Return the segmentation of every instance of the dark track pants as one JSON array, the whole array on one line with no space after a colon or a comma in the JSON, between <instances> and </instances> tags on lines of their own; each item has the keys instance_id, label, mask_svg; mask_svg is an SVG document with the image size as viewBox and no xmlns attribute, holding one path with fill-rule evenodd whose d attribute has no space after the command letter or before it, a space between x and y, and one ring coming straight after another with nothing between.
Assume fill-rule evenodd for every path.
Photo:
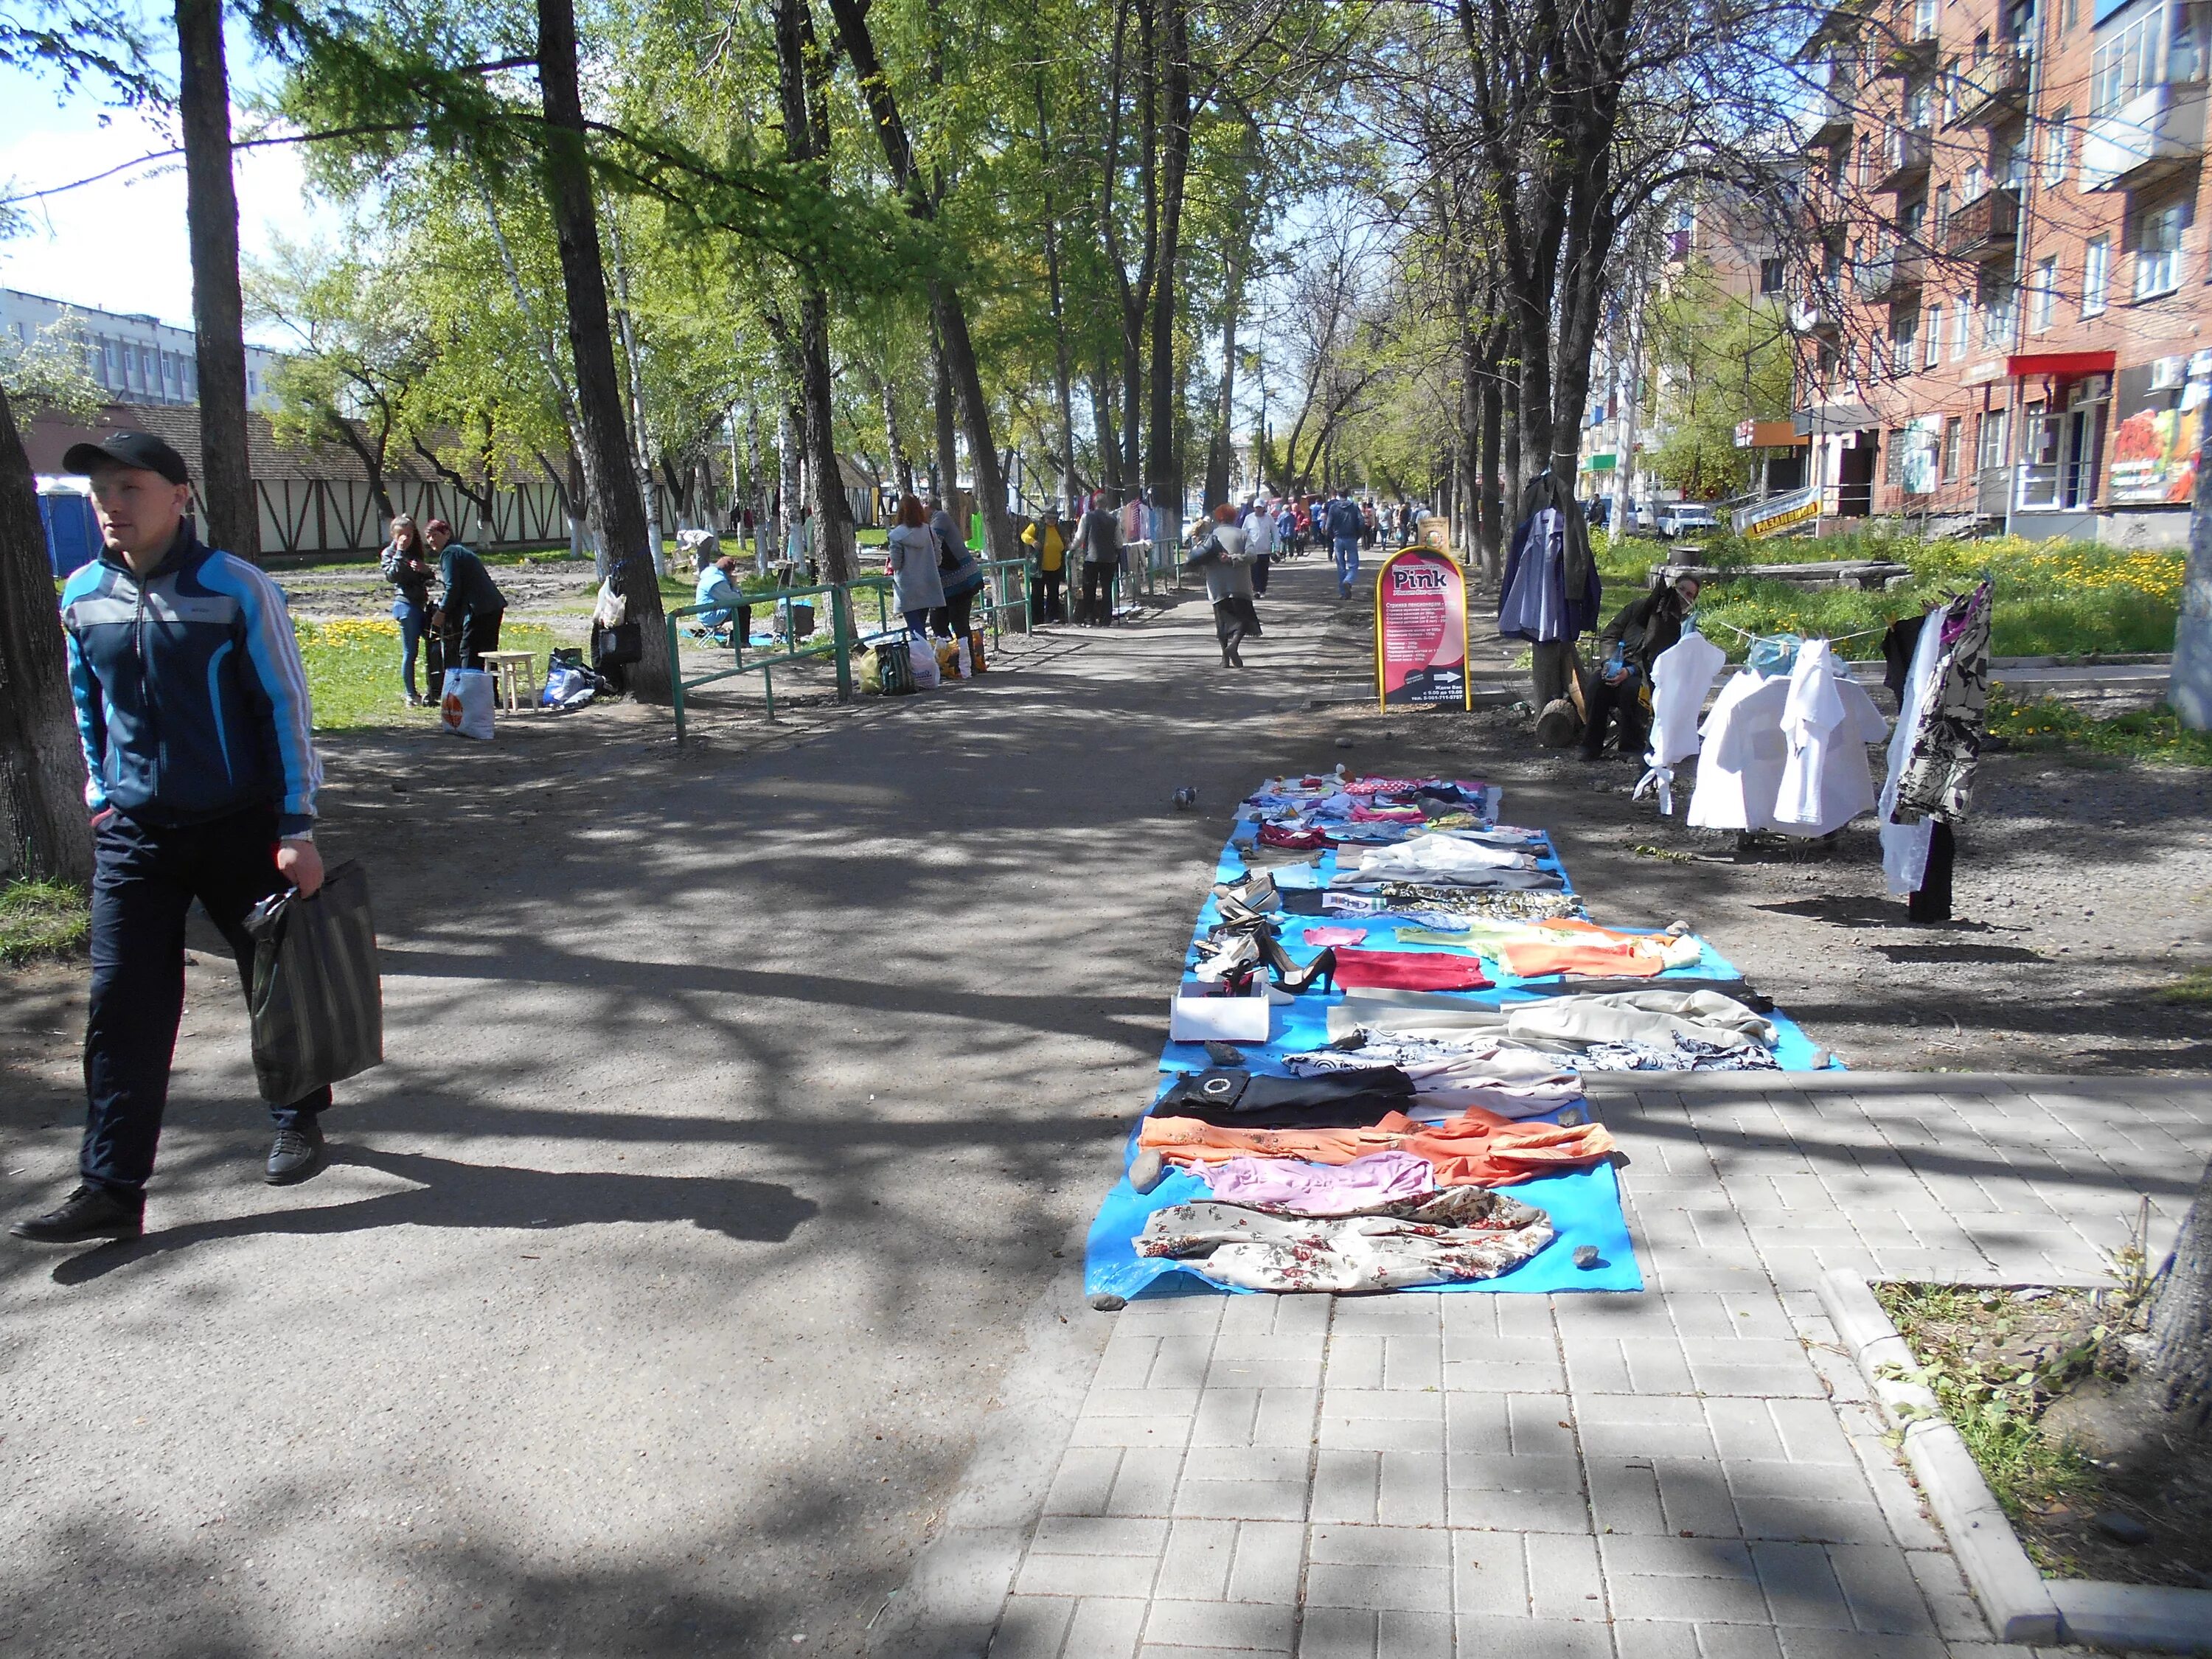
<instances>
[{"instance_id":1,"label":"dark track pants","mask_svg":"<svg viewBox=\"0 0 2212 1659\"><path fill-rule=\"evenodd\" d=\"M275 867L276 817L270 809L258 809L187 828L163 828L111 813L95 829L90 945L93 974L83 1061L89 1111L79 1164L84 1181L134 1194L152 1174L185 991L185 921L191 903L197 897L232 948L243 981L250 984L254 945L241 923L252 905L285 885ZM331 1104L326 1087L287 1106L270 1109L276 1127L293 1127Z\"/></svg>"}]
</instances>

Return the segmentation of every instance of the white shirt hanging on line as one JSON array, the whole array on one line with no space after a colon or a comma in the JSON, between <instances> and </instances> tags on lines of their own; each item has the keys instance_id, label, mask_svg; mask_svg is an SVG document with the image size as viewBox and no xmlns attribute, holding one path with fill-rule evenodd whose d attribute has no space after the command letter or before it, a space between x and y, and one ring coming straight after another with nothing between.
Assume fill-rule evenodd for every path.
<instances>
[{"instance_id":1,"label":"white shirt hanging on line","mask_svg":"<svg viewBox=\"0 0 2212 1659\"><path fill-rule=\"evenodd\" d=\"M1653 720L1646 771L1632 793L1634 799L1656 787L1661 814L1671 817L1674 808L1672 787L1674 765L1698 750L1698 720L1706 693L1725 661L1725 653L1691 627L1651 665Z\"/></svg>"},{"instance_id":2,"label":"white shirt hanging on line","mask_svg":"<svg viewBox=\"0 0 2212 1659\"><path fill-rule=\"evenodd\" d=\"M1810 640L1800 647L1779 722L1788 750L1775 807L1776 827L1786 833L1818 836L1837 830L1876 804L1866 746L1887 736L1887 725L1869 694L1844 672L1826 640Z\"/></svg>"},{"instance_id":3,"label":"white shirt hanging on line","mask_svg":"<svg viewBox=\"0 0 2212 1659\"><path fill-rule=\"evenodd\" d=\"M1873 805L1873 785L1862 746L1883 736L1882 718L1870 698L1856 683L1837 676L1837 694L1845 708L1811 775L1813 793L1796 809L1811 813L1810 822L1784 822L1778 812L1791 757L1791 745L1782 727L1795 675L1763 677L1746 668L1729 682L1705 721L1696 786L1686 821L1692 827L1745 830L1771 830L1808 838L1831 833Z\"/></svg>"}]
</instances>

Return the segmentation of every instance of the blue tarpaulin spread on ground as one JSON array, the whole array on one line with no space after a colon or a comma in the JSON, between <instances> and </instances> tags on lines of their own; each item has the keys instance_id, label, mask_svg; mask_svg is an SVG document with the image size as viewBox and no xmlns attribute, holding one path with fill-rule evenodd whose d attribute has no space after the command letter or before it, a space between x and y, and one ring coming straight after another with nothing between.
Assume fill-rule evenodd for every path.
<instances>
[{"instance_id":1,"label":"blue tarpaulin spread on ground","mask_svg":"<svg viewBox=\"0 0 2212 1659\"><path fill-rule=\"evenodd\" d=\"M1623 1212L1618 1175L1610 1163L1527 1181L1505 1189L1512 1197L1547 1212L1556 1236L1532 1259L1491 1279L1418 1287L1428 1291L1539 1293L1573 1291L1641 1291L1644 1282ZM1172 1169L1152 1192L1139 1194L1124 1175L1107 1196L1091 1229L1086 1249L1085 1291L1091 1298L1129 1298L1149 1289L1254 1293L1216 1284L1200 1273L1199 1262L1139 1256L1133 1243L1154 1211L1210 1199L1212 1188L1196 1175ZM1267 1044L1239 1043L1248 1070L1287 1076L1285 1057L1328 1045L1327 1012L1342 996L1316 992L1273 1006ZM1367 926L1373 948L1463 955L1460 947L1398 941L1393 918L1332 915L1280 917L1280 942L1291 959L1303 963L1318 952L1302 939L1308 926ZM1473 1006L1495 1006L1575 991L1572 976L1520 979L1491 962L1494 988L1462 993ZM1804 1071L1839 1065L1778 1010L1766 1015L1779 1034L1772 1053L1782 1071ZM1279 888L1322 888L1337 872L1337 853L1325 849L1273 871ZM1706 942L1701 941L1698 962L1650 978L1651 988L1664 989L1670 979L1741 979L1740 972ZM1249 873L1243 851L1254 843L1257 823L1240 820L1224 847L1214 873L1217 882L1239 882ZM1164 1073L1201 1070L1210 1064L1201 1044L1165 1042L1159 1066ZM1192 930L1195 945L1221 921L1217 903L1209 895ZM1535 851L1537 866L1559 874L1571 896L1575 890L1547 839ZM1596 1261L1589 1269L1574 1267L1573 1254L1584 1244L1595 1248ZM1124 1170L1138 1156L1139 1124L1132 1127L1125 1148Z\"/></svg>"}]
</instances>

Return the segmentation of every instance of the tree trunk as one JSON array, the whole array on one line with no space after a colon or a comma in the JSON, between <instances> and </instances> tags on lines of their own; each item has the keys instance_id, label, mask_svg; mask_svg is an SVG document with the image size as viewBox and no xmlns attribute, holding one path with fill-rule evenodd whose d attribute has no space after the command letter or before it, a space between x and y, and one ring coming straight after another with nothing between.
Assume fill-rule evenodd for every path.
<instances>
[{"instance_id":1,"label":"tree trunk","mask_svg":"<svg viewBox=\"0 0 2212 1659\"><path fill-rule=\"evenodd\" d=\"M1158 0L1162 12L1158 31L1159 77L1164 124L1158 240L1152 307L1148 424L1150 442L1146 477L1153 507L1173 514L1176 538L1180 540L1185 480L1175 349L1179 289L1181 219L1191 150L1193 115L1188 18L1184 0Z\"/></svg>"},{"instance_id":2,"label":"tree trunk","mask_svg":"<svg viewBox=\"0 0 2212 1659\"><path fill-rule=\"evenodd\" d=\"M2208 423L2197 459L2197 481L2167 700L2185 726L2201 731L2212 727L2212 423Z\"/></svg>"},{"instance_id":3,"label":"tree trunk","mask_svg":"<svg viewBox=\"0 0 2212 1659\"><path fill-rule=\"evenodd\" d=\"M915 494L915 477L910 451L908 446L891 378L887 373L878 381L880 398L887 439L890 449L893 474L901 496Z\"/></svg>"},{"instance_id":4,"label":"tree trunk","mask_svg":"<svg viewBox=\"0 0 2212 1659\"><path fill-rule=\"evenodd\" d=\"M1054 331L1054 390L1060 425L1060 498L1062 514L1072 516L1076 487L1075 441L1073 423L1071 350L1065 314L1054 190L1054 156L1051 145L1044 73L1041 62L1034 76L1042 188L1042 239L1048 274L1049 308Z\"/></svg>"},{"instance_id":5,"label":"tree trunk","mask_svg":"<svg viewBox=\"0 0 2212 1659\"><path fill-rule=\"evenodd\" d=\"M258 502L251 467L242 294L239 270L238 212L233 169L228 95L221 0L177 0L175 16L179 56L179 116L185 163L202 455L198 488L207 521L201 532L205 542L258 564L261 556Z\"/></svg>"},{"instance_id":6,"label":"tree trunk","mask_svg":"<svg viewBox=\"0 0 2212 1659\"><path fill-rule=\"evenodd\" d=\"M2166 1407L2199 1425L2212 1420L2212 1164L2208 1164L2177 1239L2172 1267L2150 1308L2148 1328L2154 1346L2148 1370L2164 1385Z\"/></svg>"},{"instance_id":7,"label":"tree trunk","mask_svg":"<svg viewBox=\"0 0 2212 1659\"><path fill-rule=\"evenodd\" d=\"M775 543L772 556L779 560L787 557L793 544L793 529L800 522L801 496L801 452L799 434L804 422L803 412L794 410L787 398L780 404L776 441L778 467L778 482L775 505Z\"/></svg>"},{"instance_id":8,"label":"tree trunk","mask_svg":"<svg viewBox=\"0 0 2212 1659\"><path fill-rule=\"evenodd\" d=\"M822 280L812 270L798 272L801 293L798 349L803 428L811 486L814 526L813 545L823 581L834 584L848 581L856 574L849 514L835 441L833 390L829 345L829 302ZM830 143L827 103L828 60L817 46L809 0L775 0L775 16L780 98L787 154L827 191L830 185Z\"/></svg>"},{"instance_id":9,"label":"tree trunk","mask_svg":"<svg viewBox=\"0 0 2212 1659\"><path fill-rule=\"evenodd\" d=\"M747 467L752 510L756 574L765 576L771 556L769 542L772 516L766 483L763 446L757 394L748 398L746 424Z\"/></svg>"},{"instance_id":10,"label":"tree trunk","mask_svg":"<svg viewBox=\"0 0 2212 1659\"><path fill-rule=\"evenodd\" d=\"M1115 426L1113 387L1108 372L1103 368L1088 380L1092 407L1096 445L1098 452L1103 488L1117 499L1126 493L1119 440Z\"/></svg>"},{"instance_id":11,"label":"tree trunk","mask_svg":"<svg viewBox=\"0 0 2212 1659\"><path fill-rule=\"evenodd\" d=\"M935 320L936 286L933 284L930 358L933 378L933 443L939 490L949 512L958 518L957 432L957 416L950 368Z\"/></svg>"},{"instance_id":12,"label":"tree trunk","mask_svg":"<svg viewBox=\"0 0 2212 1659\"><path fill-rule=\"evenodd\" d=\"M667 702L672 697L672 674L659 586L634 476L612 338L580 99L573 0L538 0L539 75L545 124L544 181L562 266L579 412L592 458L587 474L610 554L621 571L629 620L641 624L642 657L629 671L629 687L642 702Z\"/></svg>"},{"instance_id":13,"label":"tree trunk","mask_svg":"<svg viewBox=\"0 0 2212 1659\"><path fill-rule=\"evenodd\" d=\"M634 473L644 517L645 534L656 577L667 572L658 489L654 478L643 404L641 356L630 313L627 268L618 227L610 215L609 226L615 252L614 265L619 304L615 314L623 351L621 366L629 404Z\"/></svg>"},{"instance_id":14,"label":"tree trunk","mask_svg":"<svg viewBox=\"0 0 2212 1659\"><path fill-rule=\"evenodd\" d=\"M86 884L91 877L91 847L84 802L84 764L68 688L66 655L33 477L3 390L0 392L0 877L12 874Z\"/></svg>"}]
</instances>

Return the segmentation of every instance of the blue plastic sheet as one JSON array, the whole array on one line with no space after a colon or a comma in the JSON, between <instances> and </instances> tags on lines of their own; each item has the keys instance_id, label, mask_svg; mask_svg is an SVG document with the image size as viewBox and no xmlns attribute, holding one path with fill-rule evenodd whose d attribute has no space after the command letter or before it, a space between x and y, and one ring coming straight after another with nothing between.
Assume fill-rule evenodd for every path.
<instances>
[{"instance_id":1,"label":"blue plastic sheet","mask_svg":"<svg viewBox=\"0 0 2212 1659\"><path fill-rule=\"evenodd\" d=\"M1617 1170L1609 1164L1533 1180L1508 1189L1514 1197L1547 1212L1556 1233L1552 1243L1529 1261L1495 1279L1419 1288L1455 1292L1641 1291L1644 1281L1623 1212ZM1180 1291L1247 1294L1207 1279L1194 1264L1138 1256L1133 1243L1155 1210L1211 1197L1202 1178L1172 1169L1151 1194L1138 1194L1124 1176L1108 1194L1091 1229L1086 1249L1085 1294L1124 1298ZM1272 1008L1270 1037L1265 1045L1239 1045L1249 1070L1285 1075L1285 1056L1328 1044L1327 1011L1342 994L1309 994ZM1459 954L1452 946L1398 943L1389 915L1378 920L1348 915L1282 918L1281 941L1291 959L1303 963L1317 952L1302 939L1305 926L1366 926L1372 948ZM1492 1006L1574 992L1572 977L1517 978L1499 968L1493 989L1458 994L1477 1005ZM1795 1021L1778 1011L1767 1015L1778 1033L1773 1054L1782 1071L1842 1066L1814 1045ZM1337 869L1337 852L1327 849L1275 870L1279 887L1325 887ZM1740 971L1703 940L1696 965L1664 972L1649 981L1656 989L1680 978L1741 979ZM1240 849L1255 844L1257 823L1239 822L1217 861L1216 882L1238 882L1249 872ZM1209 1063L1202 1045L1167 1042L1159 1066L1164 1073L1204 1069ZM1191 937L1198 944L1220 920L1218 906L1210 894L1200 910ZM1536 854L1538 866L1559 873L1570 895L1576 890L1547 837ZM1584 1244L1595 1246L1599 1259L1589 1270L1573 1267L1573 1252ZM1132 1126L1125 1148L1125 1169L1136 1154L1139 1126Z\"/></svg>"}]
</instances>

